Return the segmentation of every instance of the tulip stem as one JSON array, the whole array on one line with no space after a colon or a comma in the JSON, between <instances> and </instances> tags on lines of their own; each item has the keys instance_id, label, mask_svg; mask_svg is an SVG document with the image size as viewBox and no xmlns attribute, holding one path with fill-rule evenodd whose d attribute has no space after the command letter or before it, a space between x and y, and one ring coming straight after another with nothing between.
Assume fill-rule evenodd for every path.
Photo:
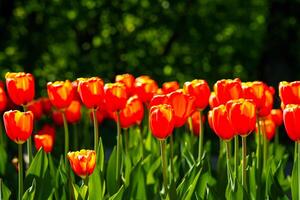
<instances>
[{"instance_id":1,"label":"tulip stem","mask_svg":"<svg viewBox=\"0 0 300 200\"><path fill-rule=\"evenodd\" d=\"M32 139L31 134L26 143L27 147L27 151L29 159L29 167L31 163L33 158L32 151ZM25 105L21 106L23 107L23 111L25 112L27 111L27 107Z\"/></svg>"},{"instance_id":2,"label":"tulip stem","mask_svg":"<svg viewBox=\"0 0 300 200\"><path fill-rule=\"evenodd\" d=\"M174 149L173 145L174 147L173 140L173 136L171 133L170 140L170 152L171 166L171 178L173 179L175 177L174 170Z\"/></svg>"},{"instance_id":3,"label":"tulip stem","mask_svg":"<svg viewBox=\"0 0 300 200\"><path fill-rule=\"evenodd\" d=\"M203 111L199 110L199 139L198 154L198 161L200 162L202 156L203 150L203 135L204 131L203 133L202 117L202 112Z\"/></svg>"},{"instance_id":4,"label":"tulip stem","mask_svg":"<svg viewBox=\"0 0 300 200\"><path fill-rule=\"evenodd\" d=\"M256 154L257 160L257 167L259 173L261 170L260 171L261 167L261 130L260 121L258 117L257 119L257 127L258 131L257 136L257 153L256 151L257 156Z\"/></svg>"},{"instance_id":5,"label":"tulip stem","mask_svg":"<svg viewBox=\"0 0 300 200\"><path fill-rule=\"evenodd\" d=\"M63 122L64 126L65 138L65 153L64 151L65 155L64 153L65 158L65 162L66 168L68 163L67 154L69 150L69 135L68 126L65 114L65 112L62 112Z\"/></svg>"},{"instance_id":6,"label":"tulip stem","mask_svg":"<svg viewBox=\"0 0 300 200\"><path fill-rule=\"evenodd\" d=\"M89 176L87 176L87 177L83 179L83 184L87 186L88 188Z\"/></svg>"},{"instance_id":7,"label":"tulip stem","mask_svg":"<svg viewBox=\"0 0 300 200\"><path fill-rule=\"evenodd\" d=\"M166 151L166 145L165 140L160 140L161 153L162 165L163 181L165 193L166 195L168 192L168 185L167 172L167 168Z\"/></svg>"},{"instance_id":8,"label":"tulip stem","mask_svg":"<svg viewBox=\"0 0 300 200\"><path fill-rule=\"evenodd\" d=\"M18 178L18 184L19 188L18 193L18 200L21 200L23 195L23 157L22 148L22 144L18 144L18 161L19 165Z\"/></svg>"},{"instance_id":9,"label":"tulip stem","mask_svg":"<svg viewBox=\"0 0 300 200\"><path fill-rule=\"evenodd\" d=\"M234 141L234 148L235 146L234 156L235 164L234 162L235 166L235 170L234 168L235 172L235 176L237 180L238 176L238 167L239 161L238 157L239 151L239 140L238 136L235 136Z\"/></svg>"},{"instance_id":10,"label":"tulip stem","mask_svg":"<svg viewBox=\"0 0 300 200\"><path fill-rule=\"evenodd\" d=\"M116 178L117 182L119 180L120 168L120 151L121 145L120 147L121 143L120 144L121 140L121 134L120 119L120 112L118 111L116 112L117 116L117 153L116 168Z\"/></svg>"},{"instance_id":11,"label":"tulip stem","mask_svg":"<svg viewBox=\"0 0 300 200\"><path fill-rule=\"evenodd\" d=\"M128 153L129 143L128 132L128 128L126 128L125 130L124 128L124 132L125 146L125 152Z\"/></svg>"},{"instance_id":12,"label":"tulip stem","mask_svg":"<svg viewBox=\"0 0 300 200\"><path fill-rule=\"evenodd\" d=\"M243 157L242 166L242 184L245 190L247 191L246 176L246 136L243 136L242 139L242 153Z\"/></svg>"},{"instance_id":13,"label":"tulip stem","mask_svg":"<svg viewBox=\"0 0 300 200\"><path fill-rule=\"evenodd\" d=\"M73 125L74 137L73 136L74 140L73 142L75 143L73 143L74 147L74 149L78 149L78 139L79 135L78 134L78 126L75 122Z\"/></svg>"},{"instance_id":14,"label":"tulip stem","mask_svg":"<svg viewBox=\"0 0 300 200\"><path fill-rule=\"evenodd\" d=\"M268 158L268 141L266 133L266 129L265 122L263 119L263 169L265 170L266 165Z\"/></svg>"},{"instance_id":15,"label":"tulip stem","mask_svg":"<svg viewBox=\"0 0 300 200\"><path fill-rule=\"evenodd\" d=\"M96 115L96 108L94 108L92 109L93 117L94 133L94 150L97 151L98 142L99 134L98 127L98 123Z\"/></svg>"},{"instance_id":16,"label":"tulip stem","mask_svg":"<svg viewBox=\"0 0 300 200\"><path fill-rule=\"evenodd\" d=\"M300 181L300 143L298 142L296 142L296 144L298 147L298 159L297 157L298 161L297 167L298 177L298 200L300 200L300 183L299 185Z\"/></svg>"},{"instance_id":17,"label":"tulip stem","mask_svg":"<svg viewBox=\"0 0 300 200\"><path fill-rule=\"evenodd\" d=\"M233 185L232 176L230 162L230 141L225 141L226 149L226 156L227 160L226 158L227 168L228 184L230 184L231 188L232 189L233 189Z\"/></svg>"}]
</instances>

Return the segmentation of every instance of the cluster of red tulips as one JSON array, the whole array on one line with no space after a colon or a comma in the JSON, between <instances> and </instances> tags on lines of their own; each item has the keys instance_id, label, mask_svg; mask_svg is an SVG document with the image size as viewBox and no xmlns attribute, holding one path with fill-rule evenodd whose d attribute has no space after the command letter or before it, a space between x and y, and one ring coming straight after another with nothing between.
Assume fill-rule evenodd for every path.
<instances>
[{"instance_id":1,"label":"cluster of red tulips","mask_svg":"<svg viewBox=\"0 0 300 200\"><path fill-rule=\"evenodd\" d=\"M269 158L268 147L268 142L273 139L278 127L283 121L288 135L296 143L295 160L300 160L300 154L300 127L297 123L300 119L300 82L281 82L279 86L279 93L282 103L283 115L281 109L273 109L274 88L260 81L248 82L243 82L239 79L229 80L220 80L215 83L211 93L209 86L205 80L194 80L190 82L185 82L182 89L176 81L164 83L160 89L154 80L147 76L135 77L129 74L117 75L114 83L105 83L100 77L80 78L72 82L68 80L51 82L47 84L48 96L34 100L35 94L35 81L31 73L6 73L6 83L7 97L4 85L0 85L0 110L4 111L12 107L12 103L23 108L23 112L18 110L12 110L4 112L3 118L7 136L18 145L19 181L19 188L18 199L22 199L23 193L23 143L27 142L27 153L29 157L29 167L33 159L32 141L31 137L35 120L39 120L43 115L51 115L55 123L64 126L64 149L65 166L70 165L75 174L82 178L84 183L88 186L88 178L94 171L99 150L100 139L98 125L105 117L115 120L117 124L117 137L115 174L117 182L121 182L123 172L121 151L123 151L121 128L126 129L133 126L141 126L144 119L148 122L152 135L160 141L163 182L163 190L165 197L171 198L171 188L169 181L173 179L175 169L173 136L174 128L179 128L185 125L199 138L197 163L202 164L205 156L204 143L204 111L209 104L211 110L208 113L207 117L209 125L225 146L227 163L228 198L238 191L240 181L243 195L249 194L248 167L246 140L247 136L254 131L256 140L255 167L258 187L256 197L260 197L259 185L266 176L267 162ZM69 136L68 123L77 123L81 118L81 105L89 109L94 128L94 150L82 150L74 152L69 152ZM40 148L47 153L51 153L55 140L55 130L53 126L45 125L41 131L34 135L34 141L37 152ZM166 146L168 137L170 146L170 173L168 173L167 150ZM232 164L231 146L232 140L234 145L233 160L234 164ZM238 167L241 159L242 166L242 172L240 176ZM239 136L242 140L242 151L240 159L240 147ZM125 152L129 144L125 137ZM140 146L145 142L141 134ZM300 167L298 167L298 179L300 179ZM277 137L274 142L279 142Z\"/></svg>"}]
</instances>

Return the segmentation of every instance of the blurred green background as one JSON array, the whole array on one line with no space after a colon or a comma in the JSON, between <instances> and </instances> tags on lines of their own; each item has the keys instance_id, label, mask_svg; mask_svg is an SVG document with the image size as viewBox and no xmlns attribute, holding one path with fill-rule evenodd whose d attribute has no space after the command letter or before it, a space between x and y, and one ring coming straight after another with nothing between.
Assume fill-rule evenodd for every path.
<instances>
[{"instance_id":1,"label":"blurred green background","mask_svg":"<svg viewBox=\"0 0 300 200\"><path fill-rule=\"evenodd\" d=\"M280 80L292 80L299 79L300 69L300 13L300 0L249 0L245 1L235 0L191 0L179 1L157 0L106 0L102 1L88 0L73 0L69 1L57 0L0 0L0 65L2 76L8 71L24 71L33 73L36 77L39 88L45 88L46 81L69 79L73 80L78 77L93 76L97 75L111 82L116 74L128 72L136 76L144 74L150 75L160 83L164 81L177 80L181 83L196 78L206 79L211 84L217 80L223 78L239 77L243 80L262 80L276 87Z\"/></svg>"}]
</instances>

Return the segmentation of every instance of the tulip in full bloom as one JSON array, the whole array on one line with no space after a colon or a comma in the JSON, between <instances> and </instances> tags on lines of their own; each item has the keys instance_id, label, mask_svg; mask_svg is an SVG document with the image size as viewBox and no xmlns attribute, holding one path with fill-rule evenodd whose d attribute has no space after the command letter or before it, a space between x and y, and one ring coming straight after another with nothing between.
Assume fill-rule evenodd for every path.
<instances>
[{"instance_id":1,"label":"tulip in full bloom","mask_svg":"<svg viewBox=\"0 0 300 200\"><path fill-rule=\"evenodd\" d=\"M120 83L108 83L104 85L105 97L107 111L108 110L112 112L118 111L124 108L126 104L127 98L126 88L124 84Z\"/></svg>"},{"instance_id":2,"label":"tulip in full bloom","mask_svg":"<svg viewBox=\"0 0 300 200\"><path fill-rule=\"evenodd\" d=\"M31 136L33 127L33 113L30 111L25 112L21 112L17 110L11 110L6 112L5 112L3 116L4 123L7 136L16 143L18 144L22 144Z\"/></svg>"},{"instance_id":3,"label":"tulip in full bloom","mask_svg":"<svg viewBox=\"0 0 300 200\"><path fill-rule=\"evenodd\" d=\"M219 104L225 104L230 100L238 99L243 97L242 83L240 79L237 78L233 80L231 79L224 79L217 81L214 85L214 90L216 95L217 101L218 99Z\"/></svg>"},{"instance_id":4,"label":"tulip in full bloom","mask_svg":"<svg viewBox=\"0 0 300 200\"><path fill-rule=\"evenodd\" d=\"M291 140L299 142L300 140L300 105L296 104L287 104L283 112L283 119L285 128L288 135Z\"/></svg>"},{"instance_id":5,"label":"tulip in full bloom","mask_svg":"<svg viewBox=\"0 0 300 200\"><path fill-rule=\"evenodd\" d=\"M195 99L195 100L194 104L196 109L198 109L203 110L208 104L210 93L210 89L206 81L204 80L194 79L196 80L194 80L190 82L185 82L184 85L183 89L186 94L190 94L189 95L194 97Z\"/></svg>"},{"instance_id":6,"label":"tulip in full bloom","mask_svg":"<svg viewBox=\"0 0 300 200\"><path fill-rule=\"evenodd\" d=\"M29 73L20 72L18 73L12 73L8 72L5 76L7 89L10 99L17 105L25 105L29 102L33 100L35 93L35 86L34 77Z\"/></svg>"},{"instance_id":7,"label":"tulip in full bloom","mask_svg":"<svg viewBox=\"0 0 300 200\"><path fill-rule=\"evenodd\" d=\"M170 105L166 104L162 104L158 105L151 107L149 117L149 123L151 131L154 136L159 139L165 139L172 134L174 127L173 109Z\"/></svg>"},{"instance_id":8,"label":"tulip in full bloom","mask_svg":"<svg viewBox=\"0 0 300 200\"><path fill-rule=\"evenodd\" d=\"M74 95L74 89L73 91L72 83L68 80L64 81L56 81L52 83L52 82L47 83L47 90L49 98L52 104L53 105L58 109L64 109L68 107L71 103L73 99Z\"/></svg>"},{"instance_id":9,"label":"tulip in full bloom","mask_svg":"<svg viewBox=\"0 0 300 200\"><path fill-rule=\"evenodd\" d=\"M170 81L172 82L167 82L163 83L162 88L162 90L164 94L168 94L174 91L175 91L180 88L179 83L176 81Z\"/></svg>"},{"instance_id":10,"label":"tulip in full bloom","mask_svg":"<svg viewBox=\"0 0 300 200\"><path fill-rule=\"evenodd\" d=\"M91 78L80 78L78 79L79 83L78 84L78 92L84 105L88 108L96 108L102 104L103 103L104 95L104 84L103 80L98 77L93 77Z\"/></svg>"},{"instance_id":11,"label":"tulip in full bloom","mask_svg":"<svg viewBox=\"0 0 300 200\"><path fill-rule=\"evenodd\" d=\"M227 102L226 107L228 113L228 117L231 124L233 128L235 134L243 136L246 136L255 129L256 119L256 107L252 100L244 99L238 99L236 100L232 100Z\"/></svg>"},{"instance_id":12,"label":"tulip in full bloom","mask_svg":"<svg viewBox=\"0 0 300 200\"><path fill-rule=\"evenodd\" d=\"M84 179L88 176L92 174L95 168L96 164L96 152L93 150L87 150L83 149L83 150L73 152L69 152L67 155L68 158L73 171L74 171L74 173Z\"/></svg>"},{"instance_id":13,"label":"tulip in full bloom","mask_svg":"<svg viewBox=\"0 0 300 200\"><path fill-rule=\"evenodd\" d=\"M41 134L43 135L34 135L34 140L36 149L39 150L40 148L44 148L42 149L47 153L48 153L52 152L53 146L53 137L51 135L45 134Z\"/></svg>"}]
</instances>

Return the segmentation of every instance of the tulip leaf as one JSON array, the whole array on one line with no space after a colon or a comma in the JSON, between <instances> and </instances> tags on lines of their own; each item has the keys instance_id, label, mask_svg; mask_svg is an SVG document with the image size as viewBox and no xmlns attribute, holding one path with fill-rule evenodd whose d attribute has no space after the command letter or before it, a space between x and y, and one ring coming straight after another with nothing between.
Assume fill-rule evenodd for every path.
<instances>
[{"instance_id":1,"label":"tulip leaf","mask_svg":"<svg viewBox=\"0 0 300 200\"><path fill-rule=\"evenodd\" d=\"M1 160L0 165L0 174L3 175L5 174L5 172L7 164L7 153L4 147L3 143L1 144L0 145L0 156Z\"/></svg>"},{"instance_id":2,"label":"tulip leaf","mask_svg":"<svg viewBox=\"0 0 300 200\"><path fill-rule=\"evenodd\" d=\"M160 168L161 164L161 158L159 157L153 162L151 162L151 164L149 168L147 170L147 182L148 186L150 184L154 184L156 180L154 176L154 173Z\"/></svg>"},{"instance_id":3,"label":"tulip leaf","mask_svg":"<svg viewBox=\"0 0 300 200\"><path fill-rule=\"evenodd\" d=\"M139 162L132 170L132 172L130 176L130 180L131 180L128 190L128 194L130 198L137 199L147 199L146 182L146 180L145 173L141 164L141 162Z\"/></svg>"},{"instance_id":4,"label":"tulip leaf","mask_svg":"<svg viewBox=\"0 0 300 200\"><path fill-rule=\"evenodd\" d=\"M125 190L125 186L123 184L118 191L108 199L111 200L122 200L123 194Z\"/></svg>"},{"instance_id":5,"label":"tulip leaf","mask_svg":"<svg viewBox=\"0 0 300 200\"><path fill-rule=\"evenodd\" d=\"M44 177L45 174L48 167L48 159L45 152L41 148L38 152L33 159L31 164L28 169L26 174L27 176L30 175L30 174L40 178Z\"/></svg>"},{"instance_id":6,"label":"tulip leaf","mask_svg":"<svg viewBox=\"0 0 300 200\"><path fill-rule=\"evenodd\" d=\"M89 176L89 183L88 181L89 191L88 189L89 198L90 200L99 199L104 199L105 189L105 183L103 179L102 172L100 171L100 167L101 166L97 167L96 168L93 173L93 174Z\"/></svg>"},{"instance_id":7,"label":"tulip leaf","mask_svg":"<svg viewBox=\"0 0 300 200\"><path fill-rule=\"evenodd\" d=\"M34 200L35 196L36 188L36 181L34 178L31 186L31 187L28 188L24 194L22 198L22 200Z\"/></svg>"},{"instance_id":8,"label":"tulip leaf","mask_svg":"<svg viewBox=\"0 0 300 200\"><path fill-rule=\"evenodd\" d=\"M0 199L8 200L9 199L11 195L11 191L9 189L4 183L2 179L0 179Z\"/></svg>"},{"instance_id":9,"label":"tulip leaf","mask_svg":"<svg viewBox=\"0 0 300 200\"><path fill-rule=\"evenodd\" d=\"M99 168L102 173L104 169L104 164L105 158L104 149L102 139L100 136L99 141L97 152L96 154L97 156L96 164Z\"/></svg>"},{"instance_id":10,"label":"tulip leaf","mask_svg":"<svg viewBox=\"0 0 300 200\"><path fill-rule=\"evenodd\" d=\"M117 156L116 147L115 147L112 152L108 162L107 169L106 179L107 181L107 187L109 195L111 195L115 194L118 190L118 181L116 175L116 162Z\"/></svg>"}]
</instances>

